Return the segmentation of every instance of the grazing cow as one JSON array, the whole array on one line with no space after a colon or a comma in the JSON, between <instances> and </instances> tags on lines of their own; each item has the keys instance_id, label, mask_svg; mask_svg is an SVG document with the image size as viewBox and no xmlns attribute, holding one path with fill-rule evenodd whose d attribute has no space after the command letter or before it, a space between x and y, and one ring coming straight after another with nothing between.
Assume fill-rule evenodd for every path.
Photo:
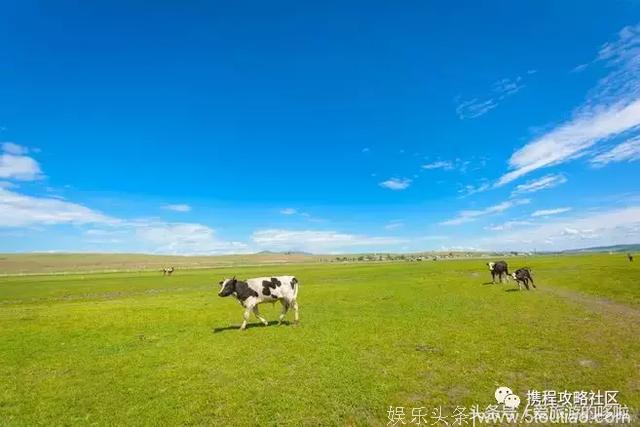
<instances>
[{"instance_id":1,"label":"grazing cow","mask_svg":"<svg viewBox=\"0 0 640 427\"><path fill-rule=\"evenodd\" d=\"M498 261L496 262L488 262L487 265L488 266L492 276L492 283L496 284L495 279L497 275L501 283L503 283L503 274L509 281L509 275L507 263L504 261Z\"/></svg>"},{"instance_id":2,"label":"grazing cow","mask_svg":"<svg viewBox=\"0 0 640 427\"><path fill-rule=\"evenodd\" d=\"M630 253L628 253L627 256L630 262L633 262L633 255Z\"/></svg>"},{"instance_id":3,"label":"grazing cow","mask_svg":"<svg viewBox=\"0 0 640 427\"><path fill-rule=\"evenodd\" d=\"M531 276L531 269L527 267L519 269L512 273L512 277L513 277L518 285L521 291L523 283L527 290L529 290L529 280L534 289L536 287Z\"/></svg>"},{"instance_id":4,"label":"grazing cow","mask_svg":"<svg viewBox=\"0 0 640 427\"><path fill-rule=\"evenodd\" d=\"M173 266L168 268L163 268L162 273L163 271L163 276L167 276L165 275L171 276L172 274L175 270L175 269Z\"/></svg>"},{"instance_id":5,"label":"grazing cow","mask_svg":"<svg viewBox=\"0 0 640 427\"><path fill-rule=\"evenodd\" d=\"M221 297L226 297L233 294L235 297L245 309L243 317L244 321L239 329L245 330L251 311L266 327L268 324L267 320L261 316L258 309L258 305L265 302L271 302L280 301L282 305L282 310L278 324L281 324L286 315L287 311L292 308L294 312L294 321L297 325L299 319L297 297L298 293L299 283L296 277L292 276L283 276L252 278L245 281L236 280L235 276L231 279L225 279L219 283L220 287L218 294Z\"/></svg>"}]
</instances>

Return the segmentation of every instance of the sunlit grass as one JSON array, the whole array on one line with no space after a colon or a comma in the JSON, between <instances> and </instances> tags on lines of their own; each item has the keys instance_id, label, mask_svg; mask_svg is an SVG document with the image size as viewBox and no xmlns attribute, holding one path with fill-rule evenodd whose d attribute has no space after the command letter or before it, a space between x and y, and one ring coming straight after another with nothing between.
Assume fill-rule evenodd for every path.
<instances>
[{"instance_id":1,"label":"sunlit grass","mask_svg":"<svg viewBox=\"0 0 640 427\"><path fill-rule=\"evenodd\" d=\"M529 389L620 389L620 400L632 407L640 407L640 319L632 313L615 311L618 305L635 311L640 304L640 269L619 256L593 255L508 260L512 268L530 264L540 291L517 292L514 285L489 285L489 274L481 260L385 264L301 265L184 271L164 279L160 273L138 273L0 278L0 425L105 424L195 424L250 425L386 424L388 406L441 406L450 412L456 405L490 404L496 385L507 385L522 396ZM243 311L236 301L217 297L215 282L234 274L240 277L294 273L300 280L300 326L255 326L244 332L237 331ZM557 294L556 290L612 300L615 304L604 309ZM280 306L267 304L260 309L270 321L276 321Z\"/></svg>"}]
</instances>

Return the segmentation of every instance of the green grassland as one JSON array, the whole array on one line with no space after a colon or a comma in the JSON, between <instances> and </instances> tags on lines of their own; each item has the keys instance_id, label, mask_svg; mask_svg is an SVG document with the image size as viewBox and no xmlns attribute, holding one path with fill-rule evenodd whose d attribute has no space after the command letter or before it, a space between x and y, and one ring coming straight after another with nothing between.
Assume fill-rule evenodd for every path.
<instances>
[{"instance_id":1,"label":"green grassland","mask_svg":"<svg viewBox=\"0 0 640 427\"><path fill-rule=\"evenodd\" d=\"M386 425L388 406L441 408L449 413L456 407L491 404L496 386L507 385L523 398L528 390L620 390L619 400L633 408L640 409L640 263L629 263L622 255L585 255L507 259L511 267L532 266L538 290L518 292L513 284L492 285L482 260L400 263L302 264L183 270L168 278L156 272L0 277L0 424L9 425L208 425ZM242 308L232 298L218 298L216 283L225 276L245 277L294 273L300 280L300 325L261 326L255 318L247 332L236 331L242 319ZM275 322L280 306L261 305L262 315Z\"/></svg>"}]
</instances>

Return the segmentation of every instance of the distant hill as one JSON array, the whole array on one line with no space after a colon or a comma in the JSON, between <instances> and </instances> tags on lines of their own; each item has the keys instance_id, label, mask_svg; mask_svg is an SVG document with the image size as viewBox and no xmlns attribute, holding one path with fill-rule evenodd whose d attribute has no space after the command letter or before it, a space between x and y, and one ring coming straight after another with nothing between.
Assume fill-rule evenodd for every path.
<instances>
[{"instance_id":1,"label":"distant hill","mask_svg":"<svg viewBox=\"0 0 640 427\"><path fill-rule=\"evenodd\" d=\"M281 253L264 251L256 254L221 255L217 256L184 256L133 254L81 253L0 253L0 276L6 274L54 273L125 271L160 271L163 267L174 266L177 270L184 269L210 268L217 267L230 267L243 265L264 265L317 262L326 262L334 257L308 254L300 252L291 252Z\"/></svg>"},{"instance_id":2,"label":"distant hill","mask_svg":"<svg viewBox=\"0 0 640 427\"><path fill-rule=\"evenodd\" d=\"M620 245L604 246L584 248L571 250L561 251L564 253L570 253L593 252L636 252L640 251L640 243L636 244L630 244Z\"/></svg>"},{"instance_id":3,"label":"distant hill","mask_svg":"<svg viewBox=\"0 0 640 427\"><path fill-rule=\"evenodd\" d=\"M317 255L308 252L300 251L280 251L282 252L265 250L263 251L258 252L254 255L297 255L310 256Z\"/></svg>"}]
</instances>

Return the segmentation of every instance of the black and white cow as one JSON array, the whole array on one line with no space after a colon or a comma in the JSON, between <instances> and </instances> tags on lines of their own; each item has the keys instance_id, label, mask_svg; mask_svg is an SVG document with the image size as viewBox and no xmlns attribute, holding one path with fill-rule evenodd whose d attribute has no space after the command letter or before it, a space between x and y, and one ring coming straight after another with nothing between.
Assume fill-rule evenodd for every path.
<instances>
[{"instance_id":1,"label":"black and white cow","mask_svg":"<svg viewBox=\"0 0 640 427\"><path fill-rule=\"evenodd\" d=\"M523 283L527 290L529 290L529 280L534 289L536 287L533 280L531 273L531 269L527 267L519 269L512 273L512 276L516 281L521 291Z\"/></svg>"},{"instance_id":2,"label":"black and white cow","mask_svg":"<svg viewBox=\"0 0 640 427\"><path fill-rule=\"evenodd\" d=\"M630 253L628 253L627 256L629 261L632 262L633 262L633 258L634 259L632 254Z\"/></svg>"},{"instance_id":3,"label":"black and white cow","mask_svg":"<svg viewBox=\"0 0 640 427\"><path fill-rule=\"evenodd\" d=\"M504 261L498 261L496 262L488 262L487 265L488 266L492 276L492 283L496 284L495 283L496 276L498 277L501 283L503 283L503 275L509 280L509 275L507 263Z\"/></svg>"},{"instance_id":4,"label":"black and white cow","mask_svg":"<svg viewBox=\"0 0 640 427\"><path fill-rule=\"evenodd\" d=\"M167 276L165 275L171 276L172 274L175 270L175 269L173 266L168 268L163 268L162 273L163 271L163 276Z\"/></svg>"},{"instance_id":5,"label":"black and white cow","mask_svg":"<svg viewBox=\"0 0 640 427\"><path fill-rule=\"evenodd\" d=\"M218 295L222 297L233 295L245 309L243 317L244 321L239 329L245 330L251 311L266 327L268 324L267 320L261 316L258 309L258 305L265 302L271 302L280 301L282 305L282 311L279 317L279 323L280 325L291 307L294 312L294 322L297 324L299 320L297 297L298 294L299 282L295 276L278 276L274 277L261 277L248 279L244 281L238 280L234 277L230 279L225 279L219 283L220 287Z\"/></svg>"}]
</instances>

